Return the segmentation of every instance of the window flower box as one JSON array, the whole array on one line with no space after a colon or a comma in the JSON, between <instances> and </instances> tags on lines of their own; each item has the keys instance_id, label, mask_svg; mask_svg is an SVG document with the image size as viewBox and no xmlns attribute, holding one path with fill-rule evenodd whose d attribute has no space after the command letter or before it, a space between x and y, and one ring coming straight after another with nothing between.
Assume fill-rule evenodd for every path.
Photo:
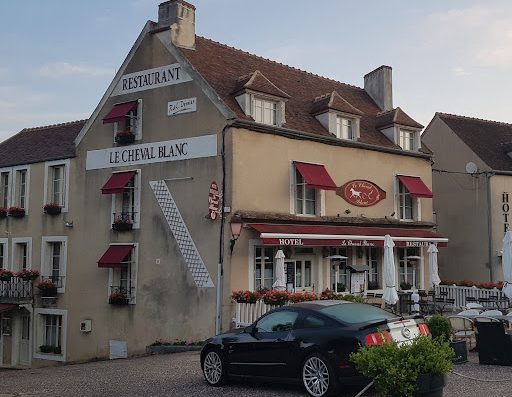
<instances>
[{"instance_id":1,"label":"window flower box","mask_svg":"<svg viewBox=\"0 0 512 397\"><path fill-rule=\"evenodd\" d=\"M123 132L118 132L115 137L115 142L122 145L133 143L135 140L135 135L130 131L121 131Z\"/></svg>"},{"instance_id":2,"label":"window flower box","mask_svg":"<svg viewBox=\"0 0 512 397\"><path fill-rule=\"evenodd\" d=\"M45 345L41 345L39 348L40 353L51 354L61 354L61 347L59 346Z\"/></svg>"},{"instance_id":3,"label":"window flower box","mask_svg":"<svg viewBox=\"0 0 512 397\"><path fill-rule=\"evenodd\" d=\"M1 207L0 210L0 218L6 218L8 214L8 209L6 208Z\"/></svg>"},{"instance_id":4,"label":"window flower box","mask_svg":"<svg viewBox=\"0 0 512 397\"><path fill-rule=\"evenodd\" d=\"M0 281L10 281L10 280L13 276L13 272L10 271L6 269L0 268Z\"/></svg>"},{"instance_id":5,"label":"window flower box","mask_svg":"<svg viewBox=\"0 0 512 397\"><path fill-rule=\"evenodd\" d=\"M129 299L126 293L121 291L115 291L110 294L109 299L109 304L116 305L128 305L129 301Z\"/></svg>"},{"instance_id":6,"label":"window flower box","mask_svg":"<svg viewBox=\"0 0 512 397\"><path fill-rule=\"evenodd\" d=\"M14 274L15 276L20 278L24 280L35 280L40 275L39 271L30 269L27 269L23 270Z\"/></svg>"},{"instance_id":7,"label":"window flower box","mask_svg":"<svg viewBox=\"0 0 512 397\"><path fill-rule=\"evenodd\" d=\"M45 204L43 208L45 214L52 215L57 215L61 213L62 209L63 208L59 205L54 203L47 203L49 204Z\"/></svg>"},{"instance_id":8,"label":"window flower box","mask_svg":"<svg viewBox=\"0 0 512 397\"><path fill-rule=\"evenodd\" d=\"M11 217L20 218L25 216L25 209L20 207L14 206L9 208L8 209L8 215Z\"/></svg>"},{"instance_id":9,"label":"window flower box","mask_svg":"<svg viewBox=\"0 0 512 397\"><path fill-rule=\"evenodd\" d=\"M53 282L50 280L43 280L37 284L37 287L40 291L40 295L43 297L56 297L57 295L57 285Z\"/></svg>"},{"instance_id":10,"label":"window flower box","mask_svg":"<svg viewBox=\"0 0 512 397\"><path fill-rule=\"evenodd\" d=\"M133 221L128 219L116 219L112 225L112 229L119 232L129 231L133 229Z\"/></svg>"}]
</instances>

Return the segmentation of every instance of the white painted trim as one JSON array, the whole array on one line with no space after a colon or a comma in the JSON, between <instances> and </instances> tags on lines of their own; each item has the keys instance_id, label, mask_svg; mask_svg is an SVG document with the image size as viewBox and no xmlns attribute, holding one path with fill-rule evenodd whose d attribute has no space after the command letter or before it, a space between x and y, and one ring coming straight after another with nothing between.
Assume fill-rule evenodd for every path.
<instances>
[{"instance_id":1,"label":"white painted trim","mask_svg":"<svg viewBox=\"0 0 512 397\"><path fill-rule=\"evenodd\" d=\"M33 321L34 325L33 352L33 357L37 359L55 361L66 362L67 329L67 310L56 309L36 308L34 311ZM37 351L39 344L42 340L44 331L43 321L41 315L62 315L61 342L61 355L51 354L44 354Z\"/></svg>"},{"instance_id":2,"label":"white painted trim","mask_svg":"<svg viewBox=\"0 0 512 397\"><path fill-rule=\"evenodd\" d=\"M18 260L17 255L16 248L16 244L21 243L27 243L27 269L32 269L32 237L17 237L11 239L11 264L10 271L20 271L23 269L17 268L15 269L14 265L15 260Z\"/></svg>"},{"instance_id":3,"label":"white painted trim","mask_svg":"<svg viewBox=\"0 0 512 397\"><path fill-rule=\"evenodd\" d=\"M62 208L62 212L64 213L68 212L69 204L69 184L70 178L69 180L70 170L70 159L64 159L62 160L49 161L45 162L44 181L44 191L43 206L48 203L48 183L49 171L50 167L62 165L64 166L64 174L65 192L64 205Z\"/></svg>"},{"instance_id":4,"label":"white painted trim","mask_svg":"<svg viewBox=\"0 0 512 397\"><path fill-rule=\"evenodd\" d=\"M62 287L58 288L57 291L59 293L65 293L66 282L67 264L67 236L43 236L41 244L41 275L45 277L50 277L51 275L48 261L49 257L47 249L48 249L48 243L53 242L62 242L61 260L59 272L59 276L63 277L62 282Z\"/></svg>"},{"instance_id":5,"label":"white painted trim","mask_svg":"<svg viewBox=\"0 0 512 397\"><path fill-rule=\"evenodd\" d=\"M371 240L384 241L385 236L354 235L339 235L315 234L271 233L261 233L261 239L273 239L280 238L291 239L296 238L300 239L323 240L321 239L338 240ZM419 237L395 237L391 236L393 241L406 241L429 242L449 242L448 238ZM401 247L404 248L416 248L414 247Z\"/></svg>"},{"instance_id":6,"label":"white painted trim","mask_svg":"<svg viewBox=\"0 0 512 397\"><path fill-rule=\"evenodd\" d=\"M6 168L0 168L0 175L3 173L8 173L8 184L7 203L7 207L5 208L9 208L12 204L13 181L12 167L8 167Z\"/></svg>"},{"instance_id":7,"label":"white painted trim","mask_svg":"<svg viewBox=\"0 0 512 397\"><path fill-rule=\"evenodd\" d=\"M0 268L8 269L9 267L9 249L8 238L0 238L0 245L3 245L4 247L4 262L2 263L0 263ZM0 332L1 334L1 329Z\"/></svg>"},{"instance_id":8,"label":"white painted trim","mask_svg":"<svg viewBox=\"0 0 512 397\"><path fill-rule=\"evenodd\" d=\"M254 264L255 248L258 245L262 245L262 244L260 239L249 239L248 244L248 286L247 290L249 290L253 291L254 289L254 280L255 282L254 275L255 268Z\"/></svg>"},{"instance_id":9,"label":"white painted trim","mask_svg":"<svg viewBox=\"0 0 512 397\"><path fill-rule=\"evenodd\" d=\"M295 214L295 208L296 194L295 189L296 191L295 176L295 170L294 161L290 159L289 164L289 174L290 196L290 214Z\"/></svg>"},{"instance_id":10,"label":"white painted trim","mask_svg":"<svg viewBox=\"0 0 512 397\"><path fill-rule=\"evenodd\" d=\"M18 171L26 170L26 190L25 194L26 198L25 201L26 201L24 209L25 209L25 216L27 216L29 212L30 202L30 165L23 165L21 166L17 166L12 168L12 191L11 189L12 196L11 201L11 205L19 206L19 203L17 201L17 185L16 176Z\"/></svg>"}]
</instances>

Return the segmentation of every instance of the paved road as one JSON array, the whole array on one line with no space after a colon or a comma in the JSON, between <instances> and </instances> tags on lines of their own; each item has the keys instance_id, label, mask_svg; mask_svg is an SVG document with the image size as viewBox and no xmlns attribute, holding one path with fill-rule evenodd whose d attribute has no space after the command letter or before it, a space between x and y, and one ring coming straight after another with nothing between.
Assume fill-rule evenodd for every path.
<instances>
[{"instance_id":1,"label":"paved road","mask_svg":"<svg viewBox=\"0 0 512 397\"><path fill-rule=\"evenodd\" d=\"M235 396L239 397L306 396L300 385L272 383L259 381L239 380L226 387L214 388L207 386L200 371L198 351L177 354L141 357L124 360L106 361L49 368L22 370L0 370L0 397L25 396L107 396L111 397L154 396L219 396L226 397ZM476 354L472 354L470 363L454 366L455 371L469 377L490 380L504 380L504 382L488 382L460 377L450 373L444 395L452 397L464 396L487 397L510 397L512 385L512 367L486 366L478 366ZM345 392L340 397L354 396L358 390L352 389ZM366 393L363 397L375 397L375 393Z\"/></svg>"}]
</instances>

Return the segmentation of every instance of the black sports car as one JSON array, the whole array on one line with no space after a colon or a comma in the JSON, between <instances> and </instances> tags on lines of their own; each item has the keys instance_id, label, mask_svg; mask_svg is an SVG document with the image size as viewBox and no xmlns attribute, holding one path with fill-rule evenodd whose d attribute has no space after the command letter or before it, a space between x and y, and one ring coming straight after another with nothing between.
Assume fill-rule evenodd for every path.
<instances>
[{"instance_id":1,"label":"black sports car","mask_svg":"<svg viewBox=\"0 0 512 397\"><path fill-rule=\"evenodd\" d=\"M270 311L246 328L218 335L208 340L201 352L201 365L206 381L213 386L223 386L231 375L293 378L302 380L306 390L311 396L318 397L335 394L342 383L364 380L349 361L349 353L357 351L360 345L372 346L392 339L399 343L407 343L420 334L429 335L428 329L420 316L403 318L371 305L350 302L321 300L295 304Z\"/></svg>"}]
</instances>

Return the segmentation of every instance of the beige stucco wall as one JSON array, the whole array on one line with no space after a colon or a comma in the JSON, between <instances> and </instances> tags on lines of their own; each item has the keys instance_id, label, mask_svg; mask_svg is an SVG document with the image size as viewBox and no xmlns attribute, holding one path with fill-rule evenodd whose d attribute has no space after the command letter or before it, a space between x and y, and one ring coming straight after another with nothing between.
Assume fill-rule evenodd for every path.
<instances>
[{"instance_id":1,"label":"beige stucco wall","mask_svg":"<svg viewBox=\"0 0 512 397\"><path fill-rule=\"evenodd\" d=\"M421 138L434 153L434 169L449 171L441 173L437 172L433 173L434 210L437 215L438 230L440 234L449 238L448 248L439 251L439 267L441 278L460 280L466 278L481 282L489 280L488 255L488 235L487 180L485 175L477 175L473 176L466 173L465 168L466 164L471 161L477 165L479 170L489 169L440 118L436 117Z\"/></svg>"}]
</instances>

